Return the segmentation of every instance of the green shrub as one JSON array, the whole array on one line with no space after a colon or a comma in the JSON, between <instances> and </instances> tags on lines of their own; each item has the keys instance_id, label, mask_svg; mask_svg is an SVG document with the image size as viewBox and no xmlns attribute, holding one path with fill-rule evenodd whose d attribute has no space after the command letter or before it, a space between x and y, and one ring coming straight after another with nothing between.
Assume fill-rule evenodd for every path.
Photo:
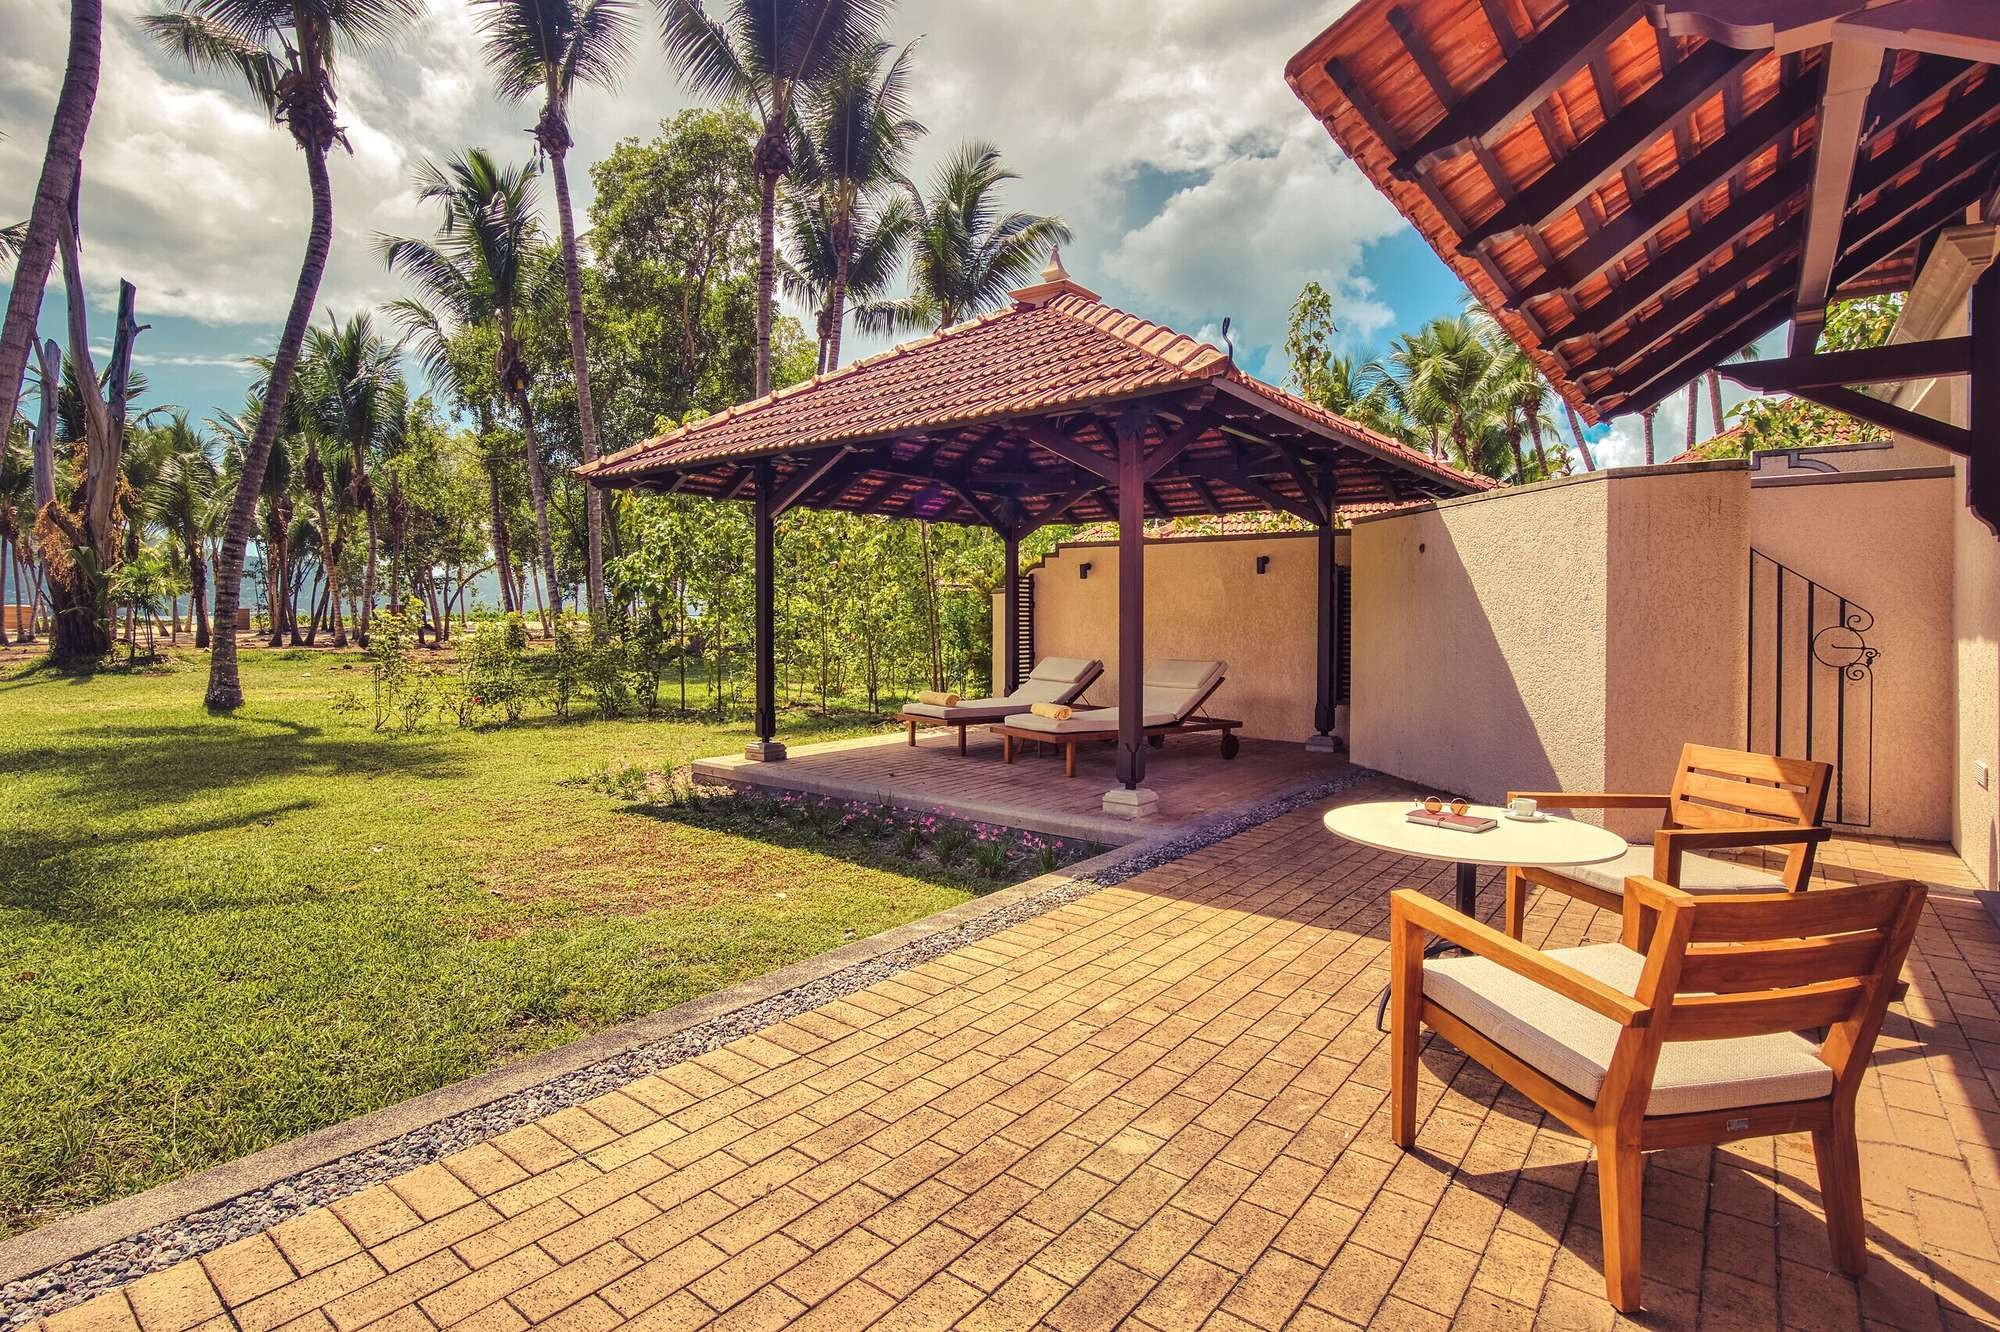
<instances>
[{"instance_id":1,"label":"green shrub","mask_svg":"<svg viewBox=\"0 0 2000 1332\"><path fill-rule=\"evenodd\" d=\"M973 856L975 868L984 877L995 879L1002 877L1007 871L1011 858L1003 844L997 841L981 841L974 847Z\"/></svg>"},{"instance_id":2,"label":"green shrub","mask_svg":"<svg viewBox=\"0 0 2000 1332\"><path fill-rule=\"evenodd\" d=\"M939 864L947 869L953 867L961 861L973 842L972 835L960 826L949 826L938 833L931 846Z\"/></svg>"}]
</instances>

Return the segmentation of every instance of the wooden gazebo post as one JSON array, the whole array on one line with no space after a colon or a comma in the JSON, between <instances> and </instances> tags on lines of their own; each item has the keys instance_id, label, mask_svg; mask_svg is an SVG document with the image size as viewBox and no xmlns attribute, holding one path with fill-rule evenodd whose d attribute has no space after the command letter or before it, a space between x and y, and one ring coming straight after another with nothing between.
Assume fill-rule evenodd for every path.
<instances>
[{"instance_id":1,"label":"wooden gazebo post","mask_svg":"<svg viewBox=\"0 0 2000 1332\"><path fill-rule=\"evenodd\" d=\"M775 637L774 579L776 502L772 464L767 459L755 463L754 540L754 723L757 739L746 747L746 758L759 761L778 761L786 758L786 747L774 739L776 726Z\"/></svg>"},{"instance_id":2,"label":"wooden gazebo post","mask_svg":"<svg viewBox=\"0 0 2000 1332\"><path fill-rule=\"evenodd\" d=\"M1003 612L1005 617L1004 640L1005 660L1003 670L1004 687L1000 692L1011 695L1019 686L1020 624L1019 552L1021 524L1017 506L1008 505L1004 514L1006 522L1001 531L1004 549L1003 568Z\"/></svg>"},{"instance_id":3,"label":"wooden gazebo post","mask_svg":"<svg viewBox=\"0 0 2000 1332\"><path fill-rule=\"evenodd\" d=\"M1335 527L1336 489L1330 476L1322 479L1318 501L1319 521L1316 528L1316 626L1317 657L1316 670L1315 735L1306 740L1307 751L1330 753L1337 749L1333 731L1336 723L1337 619L1338 569L1336 559Z\"/></svg>"},{"instance_id":4,"label":"wooden gazebo post","mask_svg":"<svg viewBox=\"0 0 2000 1332\"><path fill-rule=\"evenodd\" d=\"M1133 413L1122 416L1113 424L1118 453L1116 490L1119 536L1118 629L1118 749L1115 772L1121 785L1105 793L1104 811L1136 818L1150 814L1158 805L1157 793L1141 786L1145 774L1146 744L1143 713L1145 660L1144 599L1145 415Z\"/></svg>"}]
</instances>

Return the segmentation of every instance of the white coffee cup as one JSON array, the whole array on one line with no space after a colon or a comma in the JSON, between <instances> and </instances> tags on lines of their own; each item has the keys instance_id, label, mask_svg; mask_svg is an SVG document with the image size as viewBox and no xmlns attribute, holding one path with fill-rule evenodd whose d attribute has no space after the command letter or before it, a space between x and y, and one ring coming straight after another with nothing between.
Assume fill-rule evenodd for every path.
<instances>
[{"instance_id":1,"label":"white coffee cup","mask_svg":"<svg viewBox=\"0 0 2000 1332\"><path fill-rule=\"evenodd\" d=\"M1537 817L1537 803L1532 797L1515 797L1509 801L1508 810L1513 817L1521 819L1531 819Z\"/></svg>"}]
</instances>

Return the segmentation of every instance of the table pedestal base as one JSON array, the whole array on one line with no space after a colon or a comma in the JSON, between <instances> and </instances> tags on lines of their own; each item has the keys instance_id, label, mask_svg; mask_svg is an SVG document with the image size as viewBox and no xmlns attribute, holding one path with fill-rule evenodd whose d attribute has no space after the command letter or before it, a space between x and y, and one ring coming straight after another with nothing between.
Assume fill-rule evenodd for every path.
<instances>
[{"instance_id":1,"label":"table pedestal base","mask_svg":"<svg viewBox=\"0 0 2000 1332\"><path fill-rule=\"evenodd\" d=\"M1456 906L1459 912L1471 919L1477 919L1477 865L1459 862L1455 867ZM1425 947L1424 954L1427 959L1462 950L1441 937L1433 937ZM1385 985L1378 1000L1377 1030L1387 1032L1386 1011L1391 995L1391 988Z\"/></svg>"}]
</instances>

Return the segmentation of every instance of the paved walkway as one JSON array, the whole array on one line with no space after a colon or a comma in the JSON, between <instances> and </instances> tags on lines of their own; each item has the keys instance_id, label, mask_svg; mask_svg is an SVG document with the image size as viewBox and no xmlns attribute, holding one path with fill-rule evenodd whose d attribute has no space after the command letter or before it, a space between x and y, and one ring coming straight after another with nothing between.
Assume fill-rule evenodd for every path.
<instances>
[{"instance_id":1,"label":"paved walkway","mask_svg":"<svg viewBox=\"0 0 2000 1332\"><path fill-rule=\"evenodd\" d=\"M1385 890L1416 881L1445 896L1448 871L1335 842L1307 808L716 1051L48 1319L46 1332L382 1332L819 1327L1105 1328L1606 1327L1592 1170L1584 1144L1439 1042L1428 1049L1418 1152L1402 1155L1387 1140L1385 1045L1372 1026L1372 1000L1384 977ZM1890 1020L1861 1102L1872 1271L1859 1285L1832 1272L1806 1142L1792 1139L1653 1156L1648 1170L1646 1326L1725 1328L1973 1327L2000 1321L2000 1112L1992 1082L2000 1063L2000 934L1969 894L1935 892L1912 962L1910 999ZM1948 854L1878 842L1846 842L1829 857L1860 873L1908 874L1966 888L1965 870ZM1530 914L1530 938L1556 944L1611 936L1612 919L1543 901Z\"/></svg>"},{"instance_id":2,"label":"paved walkway","mask_svg":"<svg viewBox=\"0 0 2000 1332\"><path fill-rule=\"evenodd\" d=\"M968 754L958 755L955 731L921 730L914 748L899 734L798 747L784 763L751 762L737 756L698 760L694 772L707 780L740 782L838 797L926 808L938 805L958 815L1039 832L1117 845L1183 831L1213 814L1306 788L1338 773L1346 764L1341 756L1309 753L1301 743L1243 738L1238 758L1223 761L1215 733L1168 737L1161 747L1148 750L1145 785L1161 797L1155 814L1139 822L1103 813L1102 799L1116 783L1112 744L1079 747L1077 777L1064 778L1060 751L1042 746L1003 764L1000 739L981 727L968 733Z\"/></svg>"}]
</instances>

